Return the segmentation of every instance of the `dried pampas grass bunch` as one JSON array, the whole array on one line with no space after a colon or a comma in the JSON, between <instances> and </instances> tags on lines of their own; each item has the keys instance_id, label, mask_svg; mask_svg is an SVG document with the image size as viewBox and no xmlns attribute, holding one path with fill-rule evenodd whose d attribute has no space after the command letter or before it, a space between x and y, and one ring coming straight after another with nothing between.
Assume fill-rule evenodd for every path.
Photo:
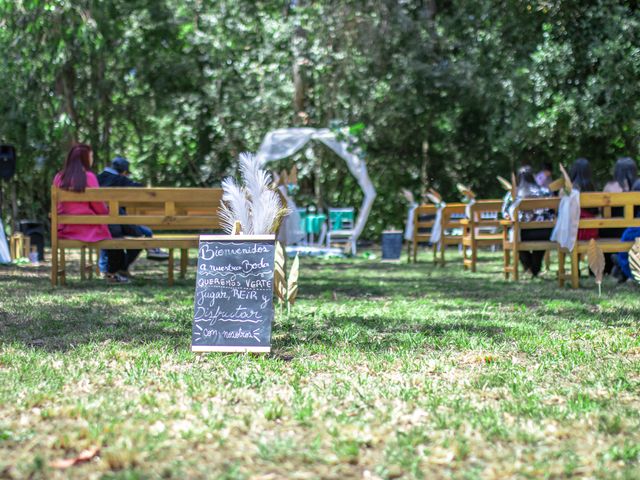
<instances>
[{"instance_id":1,"label":"dried pampas grass bunch","mask_svg":"<svg viewBox=\"0 0 640 480\"><path fill-rule=\"evenodd\" d=\"M241 233L248 235L255 235L275 233L284 217L289 213L288 209L283 205L279 193L271 188L272 182L271 175L262 169L256 157L248 153L241 153L240 158L240 168L242 180L242 184L238 184L234 179L230 177L223 180L222 187L224 192L221 213L223 229L230 235L233 231L235 222L239 221L241 225Z\"/></svg>"}]
</instances>

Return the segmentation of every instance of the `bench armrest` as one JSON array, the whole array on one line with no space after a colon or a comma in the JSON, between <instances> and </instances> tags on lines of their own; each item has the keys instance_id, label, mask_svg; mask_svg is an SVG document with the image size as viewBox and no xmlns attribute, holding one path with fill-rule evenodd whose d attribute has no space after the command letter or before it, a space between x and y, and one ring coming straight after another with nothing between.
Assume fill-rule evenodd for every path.
<instances>
[{"instance_id":1,"label":"bench armrest","mask_svg":"<svg viewBox=\"0 0 640 480\"><path fill-rule=\"evenodd\" d=\"M514 222L512 220L508 219L504 219L499 221L500 225L505 226L511 226Z\"/></svg>"}]
</instances>

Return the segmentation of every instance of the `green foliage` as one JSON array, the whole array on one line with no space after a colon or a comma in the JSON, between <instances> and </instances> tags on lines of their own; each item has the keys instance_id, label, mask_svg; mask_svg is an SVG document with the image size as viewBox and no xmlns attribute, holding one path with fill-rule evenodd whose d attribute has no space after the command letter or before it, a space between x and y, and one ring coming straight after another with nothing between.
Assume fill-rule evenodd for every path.
<instances>
[{"instance_id":1,"label":"green foliage","mask_svg":"<svg viewBox=\"0 0 640 480\"><path fill-rule=\"evenodd\" d=\"M215 185L235 170L238 152L256 149L269 129L306 124L313 127L346 126L358 137L379 195L365 234L372 236L404 216L405 206L398 195L401 187L423 192L433 186L447 198L457 198L455 183L462 182L484 197L501 195L494 178L525 162L538 165L544 161L568 164L577 156L589 156L600 184L605 183L616 155L637 156L640 109L640 12L636 3L623 0L572 1L462 0L383 0L311 2L208 0L0 1L0 141L14 143L20 157L18 183L20 217L47 218L48 187L72 140L89 142L95 149L98 169L119 153L133 160L135 175L154 185ZM327 205L359 205L363 197L356 183L333 154L318 146L309 158L302 152L294 158L301 168L301 200Z\"/></svg>"}]
</instances>

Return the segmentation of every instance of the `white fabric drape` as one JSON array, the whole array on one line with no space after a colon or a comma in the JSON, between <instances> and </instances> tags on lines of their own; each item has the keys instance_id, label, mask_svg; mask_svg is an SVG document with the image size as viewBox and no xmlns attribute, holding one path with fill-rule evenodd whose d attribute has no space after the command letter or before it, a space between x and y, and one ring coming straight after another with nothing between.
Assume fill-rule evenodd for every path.
<instances>
[{"instance_id":1,"label":"white fabric drape","mask_svg":"<svg viewBox=\"0 0 640 480\"><path fill-rule=\"evenodd\" d=\"M433 226L431 232L431 243L437 245L438 250L442 249L441 248L442 224L442 217L443 211L446 206L446 202L441 202L437 208L436 215Z\"/></svg>"},{"instance_id":2,"label":"white fabric drape","mask_svg":"<svg viewBox=\"0 0 640 480\"><path fill-rule=\"evenodd\" d=\"M287 188L281 185L279 189L281 193L286 200L287 205L285 206L289 209L290 213L284 218L278 234L278 240L282 242L286 245L291 245L300 243L305 237L305 232L301 228L301 218L294 200L288 195Z\"/></svg>"},{"instance_id":3,"label":"white fabric drape","mask_svg":"<svg viewBox=\"0 0 640 480\"><path fill-rule=\"evenodd\" d=\"M305 146L309 141L314 140L320 141L333 151L345 161L349 170L353 174L364 193L364 198L354 225L354 237L357 241L364 228L376 195L375 189L368 175L366 164L360 157L357 151L349 151L349 145L345 142L337 140L335 135L330 129L298 128L290 128L286 129L280 129L267 133L256 155L261 164L291 156Z\"/></svg>"},{"instance_id":4,"label":"white fabric drape","mask_svg":"<svg viewBox=\"0 0 640 480\"><path fill-rule=\"evenodd\" d=\"M404 239L410 242L413 238L414 219L415 211L418 205L417 203L412 203L409 208L407 218L406 226L404 235Z\"/></svg>"},{"instance_id":5,"label":"white fabric drape","mask_svg":"<svg viewBox=\"0 0 640 480\"><path fill-rule=\"evenodd\" d=\"M510 219L514 219L515 217L515 212L516 208L520 205L522 198L523 197L516 197L515 201L508 207L507 212L508 215ZM510 242L514 242L514 232L512 228L510 228L508 233L509 233L508 237ZM518 238L518 241L520 241L520 238Z\"/></svg>"},{"instance_id":6,"label":"white fabric drape","mask_svg":"<svg viewBox=\"0 0 640 480\"><path fill-rule=\"evenodd\" d=\"M476 199L475 198L471 198L468 204L466 205L465 210L465 215L467 219L471 219L471 207L476 203Z\"/></svg>"},{"instance_id":7,"label":"white fabric drape","mask_svg":"<svg viewBox=\"0 0 640 480\"><path fill-rule=\"evenodd\" d=\"M577 238L580 215L580 192L574 189L569 195L565 195L563 191L561 193L561 198L558 210L557 220L551 235L551 240L558 242L561 248L565 248L569 251L573 250Z\"/></svg>"},{"instance_id":8,"label":"white fabric drape","mask_svg":"<svg viewBox=\"0 0 640 480\"><path fill-rule=\"evenodd\" d=\"M6 238L3 224L0 218L0 263L11 263L11 258L10 253Z\"/></svg>"}]
</instances>

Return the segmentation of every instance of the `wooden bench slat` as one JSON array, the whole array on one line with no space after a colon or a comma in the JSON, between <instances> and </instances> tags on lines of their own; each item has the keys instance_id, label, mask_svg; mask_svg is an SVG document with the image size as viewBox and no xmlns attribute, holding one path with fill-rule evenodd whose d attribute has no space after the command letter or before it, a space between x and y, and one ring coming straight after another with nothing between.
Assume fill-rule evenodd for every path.
<instances>
[{"instance_id":1,"label":"wooden bench slat","mask_svg":"<svg viewBox=\"0 0 640 480\"><path fill-rule=\"evenodd\" d=\"M85 242L78 240L59 240L59 248L73 248L90 247L98 249L135 249L158 248L194 248L198 246L199 234L190 239L188 238L175 239L165 238L147 238L143 237L137 238L121 238L109 240L104 240L97 242Z\"/></svg>"},{"instance_id":2,"label":"wooden bench slat","mask_svg":"<svg viewBox=\"0 0 640 480\"><path fill-rule=\"evenodd\" d=\"M172 201L177 203L184 202L188 203L194 200L201 202L211 202L212 205L218 205L222 198L222 190L218 188L165 188L161 187L147 188L115 188L111 187L105 188L88 188L83 192L73 192L58 189L58 201L99 202L107 202L110 200L116 200L122 203L130 201L137 202L163 203L167 201Z\"/></svg>"},{"instance_id":3,"label":"wooden bench slat","mask_svg":"<svg viewBox=\"0 0 640 480\"><path fill-rule=\"evenodd\" d=\"M146 225L151 227L156 226L168 226L191 227L200 228L205 227L215 229L220 227L220 219L216 216L174 216L152 215L58 215L58 222L62 224L109 225Z\"/></svg>"},{"instance_id":4,"label":"wooden bench slat","mask_svg":"<svg viewBox=\"0 0 640 480\"><path fill-rule=\"evenodd\" d=\"M580 220L579 228L599 228L597 229L616 228L640 227L640 218L636 218L629 220L624 219L620 217L614 217L609 219L603 218L602 219L596 218Z\"/></svg>"}]
</instances>

